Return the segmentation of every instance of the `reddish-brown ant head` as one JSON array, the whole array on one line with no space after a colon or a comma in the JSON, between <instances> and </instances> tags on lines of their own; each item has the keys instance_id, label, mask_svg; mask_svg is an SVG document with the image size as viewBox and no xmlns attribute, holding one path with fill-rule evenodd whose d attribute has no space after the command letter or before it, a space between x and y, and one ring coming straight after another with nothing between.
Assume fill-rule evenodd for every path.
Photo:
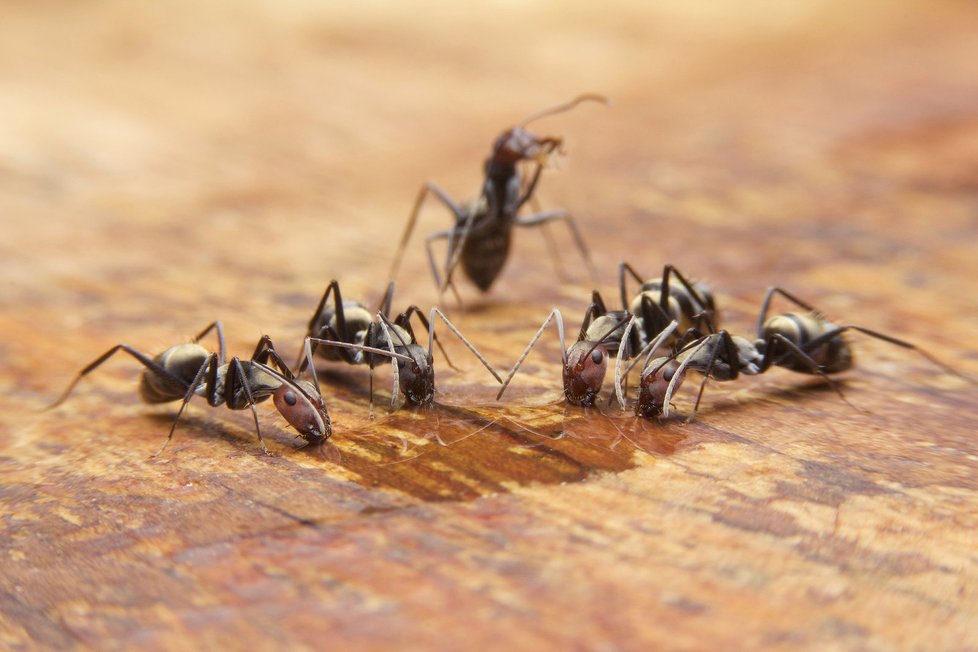
<instances>
[{"instance_id":1,"label":"reddish-brown ant head","mask_svg":"<svg viewBox=\"0 0 978 652\"><path fill-rule=\"evenodd\" d=\"M279 412L299 434L303 439L312 444L322 443L332 435L331 422L323 399L320 393L311 383L304 381L294 381L290 383L284 383L273 394L274 403Z\"/></svg>"},{"instance_id":2,"label":"reddish-brown ant head","mask_svg":"<svg viewBox=\"0 0 978 652\"><path fill-rule=\"evenodd\" d=\"M433 358L424 348L416 344L407 346L402 352L407 354L411 359L410 361L397 359L400 389L411 404L424 407L431 405L433 401L435 386Z\"/></svg>"},{"instance_id":3,"label":"reddish-brown ant head","mask_svg":"<svg viewBox=\"0 0 978 652\"><path fill-rule=\"evenodd\" d=\"M680 363L676 359L657 358L651 362L647 370L643 375L641 381L639 398L636 408L636 414L648 418L661 415L664 408L666 394L670 383L675 375ZM685 374L685 369L676 382L675 389L679 388L684 380Z\"/></svg>"},{"instance_id":4,"label":"reddish-brown ant head","mask_svg":"<svg viewBox=\"0 0 978 652\"><path fill-rule=\"evenodd\" d=\"M607 350L603 344L584 341L579 341L570 348L567 354L567 360L563 369L564 394L568 402L575 405L589 407L593 405L601 388L607 370L609 356Z\"/></svg>"},{"instance_id":5,"label":"reddish-brown ant head","mask_svg":"<svg viewBox=\"0 0 978 652\"><path fill-rule=\"evenodd\" d=\"M547 156L558 150L562 143L562 139L553 137L539 138L521 127L515 127L508 130L498 137L494 145L491 160L497 164L513 165L524 160L533 160L543 165Z\"/></svg>"}]
</instances>

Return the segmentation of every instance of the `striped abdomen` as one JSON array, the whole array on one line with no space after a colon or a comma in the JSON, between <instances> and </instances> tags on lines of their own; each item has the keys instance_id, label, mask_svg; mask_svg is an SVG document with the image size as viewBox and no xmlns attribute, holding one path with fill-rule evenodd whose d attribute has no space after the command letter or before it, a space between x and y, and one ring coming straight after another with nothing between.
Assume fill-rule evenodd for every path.
<instances>
[{"instance_id":1,"label":"striped abdomen","mask_svg":"<svg viewBox=\"0 0 978 652\"><path fill-rule=\"evenodd\" d=\"M760 339L766 339L771 333L778 333L804 350L821 368L824 373L837 373L851 368L853 363L852 351L840 334L812 349L806 348L807 344L820 336L838 328L815 313L786 313L771 318L765 322L760 335ZM801 373L814 373L811 368L795 356L790 355L777 365ZM788 352L785 347L774 342L774 351L768 352L769 356L774 354L776 360Z\"/></svg>"},{"instance_id":2,"label":"striped abdomen","mask_svg":"<svg viewBox=\"0 0 978 652\"><path fill-rule=\"evenodd\" d=\"M174 378L159 375L150 368L145 368L142 374L139 390L142 401L149 403L163 403L184 398L186 391L196 376L201 366L206 363L209 354L207 350L198 344L188 343L170 347L154 358L155 362L178 378L179 382Z\"/></svg>"}]
</instances>

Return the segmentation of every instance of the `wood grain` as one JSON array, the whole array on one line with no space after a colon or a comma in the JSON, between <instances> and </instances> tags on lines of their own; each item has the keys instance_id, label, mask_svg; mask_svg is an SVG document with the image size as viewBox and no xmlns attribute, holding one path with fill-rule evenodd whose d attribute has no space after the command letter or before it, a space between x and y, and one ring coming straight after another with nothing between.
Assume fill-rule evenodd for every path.
<instances>
[{"instance_id":1,"label":"wood grain","mask_svg":"<svg viewBox=\"0 0 978 652\"><path fill-rule=\"evenodd\" d=\"M53 1L0 7L0 284L0 506L0 648L11 649L93 648L406 649L978 649L978 450L975 387L887 344L853 336L858 367L843 377L848 406L820 382L781 370L728 385L710 385L694 423L641 421L606 407L588 412L559 404L558 344L548 336L498 405L493 382L457 342L446 342L458 373L438 361L438 404L429 412L368 410L366 370L326 365L323 380L336 433L326 457L303 448L270 406L260 410L271 457L260 454L249 415L193 403L165 454L154 459L176 410L138 403L134 360L114 360L83 383L65 406L43 412L79 368L119 341L154 354L221 318L233 352L246 355L265 332L292 356L326 282L338 277L347 297L378 301L396 241L421 182L433 178L461 201L478 188L482 161L497 134L526 114L588 90L608 94L612 107L588 106L539 122L538 129L566 137L566 156L541 181L540 202L574 210L599 266L598 288L614 299L617 262L626 259L653 277L667 261L716 287L725 326L749 332L766 286L787 286L841 322L861 324L919 343L966 373L978 375L978 43L973 36L978 7L959 1L848 4L829 0L706 7L695 2L488 5L460 11L455 4L323 6L315 2L71 3ZM552 229L565 251L558 276L539 233L519 232L512 258L490 295L463 284L464 305L445 308L496 367L507 368L550 310L559 306L574 330L593 288L563 231ZM449 224L445 210L427 206L399 280L395 306L436 301L419 236ZM688 386L676 402L688 414L694 393Z\"/></svg>"}]
</instances>

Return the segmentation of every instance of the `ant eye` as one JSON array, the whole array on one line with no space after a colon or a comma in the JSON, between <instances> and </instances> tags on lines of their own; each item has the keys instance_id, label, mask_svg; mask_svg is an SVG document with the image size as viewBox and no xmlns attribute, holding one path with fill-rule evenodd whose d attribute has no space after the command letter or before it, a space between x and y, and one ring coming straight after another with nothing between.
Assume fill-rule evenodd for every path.
<instances>
[{"instance_id":1,"label":"ant eye","mask_svg":"<svg viewBox=\"0 0 978 652\"><path fill-rule=\"evenodd\" d=\"M297 402L297 398L295 394L291 391L286 391L283 396L284 401L290 406L294 406Z\"/></svg>"},{"instance_id":2,"label":"ant eye","mask_svg":"<svg viewBox=\"0 0 978 652\"><path fill-rule=\"evenodd\" d=\"M596 364L600 364L603 358L602 352L598 350L592 351L591 360Z\"/></svg>"},{"instance_id":3,"label":"ant eye","mask_svg":"<svg viewBox=\"0 0 978 652\"><path fill-rule=\"evenodd\" d=\"M663 376L662 376L664 380L669 381L674 377L675 371L674 369L668 369L664 371Z\"/></svg>"}]
</instances>

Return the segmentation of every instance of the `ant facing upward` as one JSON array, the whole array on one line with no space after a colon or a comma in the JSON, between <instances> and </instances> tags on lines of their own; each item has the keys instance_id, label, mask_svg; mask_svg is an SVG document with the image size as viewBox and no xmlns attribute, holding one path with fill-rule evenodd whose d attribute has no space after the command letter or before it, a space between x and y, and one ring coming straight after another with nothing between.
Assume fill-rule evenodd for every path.
<instances>
[{"instance_id":1,"label":"ant facing upward","mask_svg":"<svg viewBox=\"0 0 978 652\"><path fill-rule=\"evenodd\" d=\"M436 343L442 348L434 329L436 317L441 319L448 327L479 360L497 381L501 382L500 376L479 351L438 308L432 307L427 318L417 306L412 305L392 321L388 315L394 283L389 286L381 307L373 320L361 304L345 303L340 299L338 283L334 280L330 285L310 323L307 339L312 349L328 359L344 359L351 364L369 364L371 372L370 395L373 401L373 369L376 355L391 358L394 370L394 386L390 407L395 408L399 388L411 405L426 407L432 404L435 390L433 349ZM415 315L429 334L427 349L419 344L410 321ZM327 298L335 288L333 309L328 309ZM342 349L331 356L327 353L335 348ZM299 367L299 374L306 368L305 360ZM311 364L312 353L306 357ZM455 368L445 355L449 365Z\"/></svg>"},{"instance_id":2,"label":"ant facing upward","mask_svg":"<svg viewBox=\"0 0 978 652\"><path fill-rule=\"evenodd\" d=\"M626 310L612 311L607 309L599 293L596 289L584 317L577 341L568 349L565 343L563 320L559 309L552 310L517 360L496 396L498 400L551 320L555 321L561 345L563 390L565 399L574 406L592 407L602 387L610 356L628 360L641 346L637 332L632 328L635 318ZM661 345L671 333L671 328L664 336L651 342L653 349Z\"/></svg>"},{"instance_id":3,"label":"ant facing upward","mask_svg":"<svg viewBox=\"0 0 978 652\"><path fill-rule=\"evenodd\" d=\"M145 403L155 404L183 400L166 440L156 455L161 454L172 438L177 424L193 395L203 396L211 407L223 405L233 410L251 409L259 442L264 453L269 454L262 437L255 405L271 397L278 411L308 443L321 445L332 435L330 419L315 374L310 382L298 380L275 350L273 343L267 335L260 339L250 360L242 360L237 357L226 360L225 343L221 322L217 321L209 325L189 343L174 345L152 359L124 343L114 346L80 371L63 393L48 409L56 407L66 400L78 382L120 350L136 358L144 367L140 383L140 397ZM210 352L198 342L212 330L216 331L218 352ZM307 345L306 354L312 356Z\"/></svg>"},{"instance_id":4,"label":"ant facing upward","mask_svg":"<svg viewBox=\"0 0 978 652\"><path fill-rule=\"evenodd\" d=\"M903 348L914 350L949 373L962 375L922 349L908 342L856 325L836 325L828 321L819 311L781 288L774 287L767 291L759 316L756 336L754 340L729 334L725 329L704 335L690 331L694 339L678 346L676 351L669 357L645 360L636 412L641 416L668 416L671 397L683 382L687 369L694 369L704 376L689 421L694 417L709 377L721 382L734 380L740 375L758 375L776 365L796 372L821 376L844 398L841 391L829 376L850 369L853 365L853 355L849 343L841 336L848 331L859 332ZM786 312L767 319L770 302L777 293L807 312Z\"/></svg>"},{"instance_id":5,"label":"ant facing upward","mask_svg":"<svg viewBox=\"0 0 978 652\"><path fill-rule=\"evenodd\" d=\"M608 102L602 95L583 94L569 102L534 114L501 134L494 144L492 153L485 163L485 174L479 197L465 206L457 203L433 181L426 182L418 195L393 261L389 277L395 279L405 249L415 226L422 204L430 192L454 214L455 223L451 228L429 234L425 240L430 267L439 290L439 296L450 286L458 297L452 278L455 269L460 262L465 275L483 292L488 291L500 272L508 257L513 227L534 227L557 221L565 222L593 278L593 266L583 240L570 213L563 209L545 211L524 217L518 217L519 210L532 198L547 158L560 150L562 139L558 137L537 137L524 128L537 119L569 110L584 101ZM431 245L437 240L447 240L448 246L445 266L440 274ZM526 179L520 171L519 164L531 160L536 166Z\"/></svg>"}]
</instances>

